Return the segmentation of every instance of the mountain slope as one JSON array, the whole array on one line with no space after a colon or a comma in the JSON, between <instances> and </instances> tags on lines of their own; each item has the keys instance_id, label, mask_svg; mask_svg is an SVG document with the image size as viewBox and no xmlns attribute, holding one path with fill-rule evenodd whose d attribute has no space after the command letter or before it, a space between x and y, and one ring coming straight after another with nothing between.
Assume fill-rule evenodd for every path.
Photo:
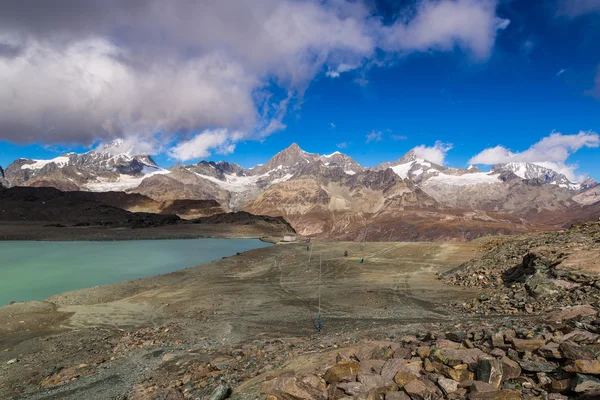
<instances>
[{"instance_id":1,"label":"mountain slope","mask_svg":"<svg viewBox=\"0 0 600 400\"><path fill-rule=\"evenodd\" d=\"M150 156L122 154L113 154L112 150L119 145L120 141L115 142L100 149L81 154L70 153L48 160L19 159L12 163L6 168L5 177L11 186L46 186L55 187L62 190L83 190L96 191L123 190L138 186L144 178L156 174L167 173L168 171L159 168Z\"/></svg>"},{"instance_id":2,"label":"mountain slope","mask_svg":"<svg viewBox=\"0 0 600 400\"><path fill-rule=\"evenodd\" d=\"M592 180L579 185L569 181L565 176L540 165L523 163L498 164L486 173L472 166L468 168L451 168L421 158L412 150L396 161L365 168L340 151L325 155L305 152L295 143L275 155L265 164L246 169L234 163L201 161L195 164L176 165L169 169L159 168L151 157L118 153L121 143L116 143L82 154L71 153L51 160L17 160L6 169L7 184L14 186L48 186L70 191L122 191L143 196L154 201L134 210L171 211L185 218L212 214L217 209L232 211L244 210L257 214L286 217L301 234L356 240L363 235L371 238L422 239L459 237L463 238L498 232L510 233L567 224L571 219L594 218L594 205L600 198ZM213 210L210 201L219 203Z\"/></svg>"}]
</instances>

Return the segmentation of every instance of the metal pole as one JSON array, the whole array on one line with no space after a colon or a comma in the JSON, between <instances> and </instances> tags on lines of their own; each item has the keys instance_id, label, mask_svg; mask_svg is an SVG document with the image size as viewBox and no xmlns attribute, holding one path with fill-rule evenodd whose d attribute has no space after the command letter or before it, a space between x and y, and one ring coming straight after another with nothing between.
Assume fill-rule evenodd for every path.
<instances>
[{"instance_id":1,"label":"metal pole","mask_svg":"<svg viewBox=\"0 0 600 400\"><path fill-rule=\"evenodd\" d=\"M307 267L307 271L311 271L311 264L310 266L312 252L313 244L311 241L310 247L308 263Z\"/></svg>"},{"instance_id":2,"label":"metal pole","mask_svg":"<svg viewBox=\"0 0 600 400\"><path fill-rule=\"evenodd\" d=\"M319 262L320 270L319 277L318 296L318 313L320 316L321 308L321 283L322 279L321 277L322 273L322 269L321 254L319 256Z\"/></svg>"}]
</instances>

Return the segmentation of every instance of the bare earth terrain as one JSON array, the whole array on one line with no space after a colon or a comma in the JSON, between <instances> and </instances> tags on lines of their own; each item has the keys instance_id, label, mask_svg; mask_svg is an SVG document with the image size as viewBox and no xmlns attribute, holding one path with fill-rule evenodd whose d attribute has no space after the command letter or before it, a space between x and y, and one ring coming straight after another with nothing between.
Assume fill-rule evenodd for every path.
<instances>
[{"instance_id":1,"label":"bare earth terrain","mask_svg":"<svg viewBox=\"0 0 600 400\"><path fill-rule=\"evenodd\" d=\"M173 273L61 294L41 302L17 303L0 309L0 399L103 399L162 400L201 399L336 400L350 398L381 400L434 399L595 399L600 397L600 266L600 223L587 223L565 231L488 238L466 243L314 243L311 252L304 243L279 244ZM322 270L321 299L322 331L317 333L320 266Z\"/></svg>"},{"instance_id":2,"label":"bare earth terrain","mask_svg":"<svg viewBox=\"0 0 600 400\"><path fill-rule=\"evenodd\" d=\"M22 303L0 308L0 370L5 377L0 392L3 398L27 392L30 398L60 398L95 398L127 395L132 385L147 375L161 372L164 347L153 345L144 352L150 371L131 369L131 355L114 353L115 346L125 333L144 327L168 327L168 343L179 343L178 348L215 349L266 338L297 337L305 340L398 324L433 322L452 318L441 303L471 295L462 288L444 285L436 278L435 273L458 265L475 255L475 244L403 243L367 243L362 252L360 243L316 243L312 252L311 271L307 270L308 253L304 244L277 245L170 274L62 294L49 299L47 303ZM39 387L52 367L71 367L88 363L88 371L75 381L52 389ZM318 305L319 255L322 259L322 314L325 327L323 335L316 335L314 321ZM109 384L96 383L112 376ZM18 363L7 365L8 360L18 358ZM358 260L359 256L366 258L362 265ZM349 250L349 257L343 257L344 250Z\"/></svg>"}]
</instances>

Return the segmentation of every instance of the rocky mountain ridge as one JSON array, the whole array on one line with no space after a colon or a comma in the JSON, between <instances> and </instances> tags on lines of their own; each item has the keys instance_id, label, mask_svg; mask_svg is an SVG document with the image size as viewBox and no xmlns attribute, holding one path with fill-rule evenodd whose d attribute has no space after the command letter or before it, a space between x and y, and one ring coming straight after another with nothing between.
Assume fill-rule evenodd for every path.
<instances>
[{"instance_id":1,"label":"rocky mountain ridge","mask_svg":"<svg viewBox=\"0 0 600 400\"><path fill-rule=\"evenodd\" d=\"M82 154L73 153L50 160L17 160L6 169L6 178L9 186L52 186L62 190L103 191L123 191L140 194L159 202L178 200L215 200L227 211L242 210L262 215L285 216L302 235L318 235L323 237L355 240L359 237L420 240L425 239L471 238L487 233L503 233L522 232L594 217L600 203L594 182L587 181L580 185L569 181L564 175L539 165L528 163L514 163L495 165L489 172L483 172L476 167L454 168L437 164L419 157L414 149L395 161L365 168L350 157L339 152L323 155L305 152L295 143L278 153L265 164L246 169L234 163L201 161L195 164L176 165L168 169L159 168L151 157L126 154L113 154L118 144Z\"/></svg>"}]
</instances>

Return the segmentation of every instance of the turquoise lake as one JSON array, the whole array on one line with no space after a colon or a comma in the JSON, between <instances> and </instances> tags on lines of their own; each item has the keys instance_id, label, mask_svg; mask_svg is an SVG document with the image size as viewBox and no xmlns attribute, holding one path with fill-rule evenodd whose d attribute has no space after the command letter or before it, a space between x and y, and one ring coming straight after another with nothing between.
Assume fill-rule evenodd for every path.
<instances>
[{"instance_id":1,"label":"turquoise lake","mask_svg":"<svg viewBox=\"0 0 600 400\"><path fill-rule=\"evenodd\" d=\"M0 241L0 306L6 305L13 301L43 300L53 295L68 291L172 272L216 260L242 252L272 245L256 239L187 239L185 240L167 240L76 242Z\"/></svg>"}]
</instances>

